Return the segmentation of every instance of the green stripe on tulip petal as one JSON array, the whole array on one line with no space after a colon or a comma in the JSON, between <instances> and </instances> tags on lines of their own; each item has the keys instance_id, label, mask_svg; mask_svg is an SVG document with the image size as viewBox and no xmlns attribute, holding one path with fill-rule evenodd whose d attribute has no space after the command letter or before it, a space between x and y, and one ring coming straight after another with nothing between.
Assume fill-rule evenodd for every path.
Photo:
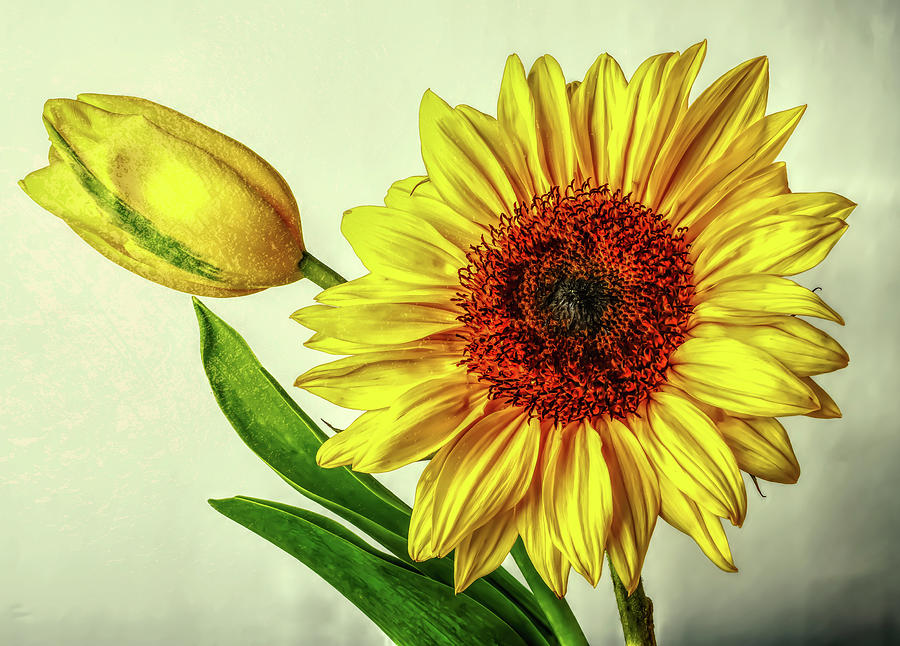
<instances>
[{"instance_id":1,"label":"green stripe on tulip petal","mask_svg":"<svg viewBox=\"0 0 900 646\"><path fill-rule=\"evenodd\" d=\"M45 116L43 120L50 136L51 142L73 171L84 188L94 199L100 208L112 217L115 225L130 235L137 244L175 267L210 280L219 280L221 276L221 269L203 260L177 240L160 232L151 221L136 211L110 191L87 167L74 150Z\"/></svg>"}]
</instances>

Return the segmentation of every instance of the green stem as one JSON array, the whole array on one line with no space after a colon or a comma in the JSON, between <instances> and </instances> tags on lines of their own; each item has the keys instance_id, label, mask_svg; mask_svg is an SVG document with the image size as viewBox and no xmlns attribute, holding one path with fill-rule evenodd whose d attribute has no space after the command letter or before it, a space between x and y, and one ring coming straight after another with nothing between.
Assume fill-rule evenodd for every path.
<instances>
[{"instance_id":1,"label":"green stem","mask_svg":"<svg viewBox=\"0 0 900 646\"><path fill-rule=\"evenodd\" d=\"M315 256L304 250L302 258L299 264L299 268L304 277L309 279L320 287L326 289L347 282L342 276L320 261Z\"/></svg>"},{"instance_id":2,"label":"green stem","mask_svg":"<svg viewBox=\"0 0 900 646\"><path fill-rule=\"evenodd\" d=\"M644 593L642 579L634 592L629 596L626 588L613 566L612 561L608 560L626 646L656 646L653 618L653 603Z\"/></svg>"},{"instance_id":3,"label":"green stem","mask_svg":"<svg viewBox=\"0 0 900 646\"><path fill-rule=\"evenodd\" d=\"M561 646L590 646L578 622L569 606L565 600L557 598L555 594L544 582L541 576L535 569L528 555L521 539L517 539L511 553L516 563L530 587L536 599Z\"/></svg>"}]
</instances>

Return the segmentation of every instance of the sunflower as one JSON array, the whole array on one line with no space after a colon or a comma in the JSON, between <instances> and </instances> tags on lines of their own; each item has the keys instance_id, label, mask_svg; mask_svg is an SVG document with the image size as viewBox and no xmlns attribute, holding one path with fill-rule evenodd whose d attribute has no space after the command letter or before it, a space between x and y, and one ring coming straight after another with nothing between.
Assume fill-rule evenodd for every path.
<instances>
[{"instance_id":1,"label":"sunflower","mask_svg":"<svg viewBox=\"0 0 900 646\"><path fill-rule=\"evenodd\" d=\"M571 567L596 586L606 552L629 591L634 591L658 516L690 536L720 569L736 570L720 520L742 525L748 503L741 469L755 478L793 484L800 468L778 416L840 417L839 408L811 376L843 368L849 358L838 342L797 315L844 322L817 294L787 278L819 264L842 235L854 203L834 193L792 193L778 155L806 106L765 115L769 66L764 56L734 67L689 104L689 94L707 49L704 41L681 53L662 53L644 61L629 81L609 54L598 57L581 82L568 82L552 56L539 57L527 76L517 55L506 60L495 119L464 104L453 108L428 90L421 101L419 129L426 174L394 182L381 206L362 206L345 212L341 229L370 274L320 293L317 304L298 311L293 318L315 332L306 346L343 357L300 375L296 384L338 405L366 412L323 444L316 459L324 467L347 465L361 472L383 472L429 458L417 486L409 536L409 554L418 561L454 553L457 591L499 566L520 535L536 569L557 595L564 596Z\"/></svg>"}]
</instances>

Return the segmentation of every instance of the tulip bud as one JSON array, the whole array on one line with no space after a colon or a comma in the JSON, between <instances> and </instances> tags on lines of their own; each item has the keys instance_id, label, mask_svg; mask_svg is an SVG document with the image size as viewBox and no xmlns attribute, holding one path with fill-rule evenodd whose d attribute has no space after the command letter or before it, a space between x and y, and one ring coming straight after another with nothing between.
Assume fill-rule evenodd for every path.
<instances>
[{"instance_id":1,"label":"tulip bud","mask_svg":"<svg viewBox=\"0 0 900 646\"><path fill-rule=\"evenodd\" d=\"M274 168L244 145L174 110L141 98L83 93L77 100L55 99L46 102L42 116L51 140L50 165L26 176L19 185L40 206L63 219L77 234L106 257L141 276L177 290L207 296L237 296L296 281L303 276L298 267L304 251L297 204L286 182Z\"/></svg>"}]
</instances>

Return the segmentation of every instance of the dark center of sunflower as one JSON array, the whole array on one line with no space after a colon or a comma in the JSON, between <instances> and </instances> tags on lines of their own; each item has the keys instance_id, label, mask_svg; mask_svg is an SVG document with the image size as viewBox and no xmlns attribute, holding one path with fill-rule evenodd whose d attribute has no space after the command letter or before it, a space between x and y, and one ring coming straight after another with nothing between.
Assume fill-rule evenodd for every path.
<instances>
[{"instance_id":1,"label":"dark center of sunflower","mask_svg":"<svg viewBox=\"0 0 900 646\"><path fill-rule=\"evenodd\" d=\"M611 286L602 278L593 276L583 277L565 276L554 282L549 288L541 304L549 316L560 326L570 332L588 330L599 331L605 311L616 302L616 296Z\"/></svg>"},{"instance_id":2,"label":"dark center of sunflower","mask_svg":"<svg viewBox=\"0 0 900 646\"><path fill-rule=\"evenodd\" d=\"M578 190L570 186L562 197L557 188L516 209L512 216L504 214L483 241L468 252L469 265L460 271L461 290L457 295L466 344L462 365L489 385L491 396L528 409L534 416L562 423L603 415L623 419L664 382L669 354L682 343L693 296L692 271L683 230L673 231L663 217L622 195L586 185Z\"/></svg>"}]
</instances>

